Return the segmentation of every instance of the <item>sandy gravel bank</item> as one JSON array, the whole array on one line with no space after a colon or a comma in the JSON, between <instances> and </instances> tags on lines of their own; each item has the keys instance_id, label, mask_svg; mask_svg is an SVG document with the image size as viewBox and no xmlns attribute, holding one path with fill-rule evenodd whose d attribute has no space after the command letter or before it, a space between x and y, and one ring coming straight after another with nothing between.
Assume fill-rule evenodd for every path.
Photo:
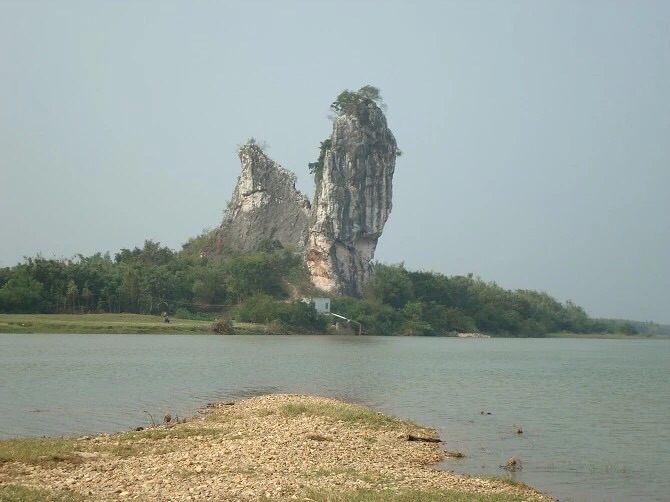
<instances>
[{"instance_id":1,"label":"sandy gravel bank","mask_svg":"<svg viewBox=\"0 0 670 502\"><path fill-rule=\"evenodd\" d=\"M379 414L370 409L320 397L288 395L268 395L244 400L230 405L218 404L207 409L202 415L171 427L71 439L55 443L48 453L35 457L6 454L0 457L0 500L10 500L14 489L42 490L55 500L144 500L149 501L224 500L451 500L450 495L465 497L456 500L549 500L531 489L499 481L457 475L430 467L445 456L438 444L406 441L408 434L434 438L435 431ZM421 498L432 494L438 498Z\"/></svg>"}]
</instances>

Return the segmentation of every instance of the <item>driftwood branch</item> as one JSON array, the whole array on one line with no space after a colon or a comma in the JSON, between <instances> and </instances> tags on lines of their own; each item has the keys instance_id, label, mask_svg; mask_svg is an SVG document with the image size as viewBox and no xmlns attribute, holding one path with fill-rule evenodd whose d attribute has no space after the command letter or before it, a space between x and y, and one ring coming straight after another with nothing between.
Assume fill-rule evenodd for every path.
<instances>
[{"instance_id":1,"label":"driftwood branch","mask_svg":"<svg viewBox=\"0 0 670 502\"><path fill-rule=\"evenodd\" d=\"M408 441L430 442L433 443L441 443L442 441L441 439L437 438L431 438L415 436L410 434L407 438Z\"/></svg>"}]
</instances>

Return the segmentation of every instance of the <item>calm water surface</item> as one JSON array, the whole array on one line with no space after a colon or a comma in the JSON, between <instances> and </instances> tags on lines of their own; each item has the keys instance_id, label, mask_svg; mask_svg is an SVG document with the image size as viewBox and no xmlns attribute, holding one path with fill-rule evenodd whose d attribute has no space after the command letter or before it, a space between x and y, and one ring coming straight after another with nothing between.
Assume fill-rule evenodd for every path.
<instances>
[{"instance_id":1,"label":"calm water surface","mask_svg":"<svg viewBox=\"0 0 670 502\"><path fill-rule=\"evenodd\" d=\"M500 465L513 455L522 458L524 469L516 478L563 500L588 501L667 500L670 489L670 340L484 339L300 336L120 335L0 335L0 437L49 436L124 430L150 422L149 413L159 421L164 414L189 416L206 403L272 392L320 394L366 404L379 410L438 428L448 450L463 450L465 459L444 461L442 467L464 473L501 475Z\"/></svg>"}]
</instances>

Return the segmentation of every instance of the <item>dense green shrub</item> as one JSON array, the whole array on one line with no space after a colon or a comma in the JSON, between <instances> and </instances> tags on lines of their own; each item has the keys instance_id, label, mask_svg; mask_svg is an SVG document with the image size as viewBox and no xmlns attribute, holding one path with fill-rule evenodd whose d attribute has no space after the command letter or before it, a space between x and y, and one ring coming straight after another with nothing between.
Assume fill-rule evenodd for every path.
<instances>
[{"instance_id":1,"label":"dense green shrub","mask_svg":"<svg viewBox=\"0 0 670 502\"><path fill-rule=\"evenodd\" d=\"M328 324L328 319L324 316L317 313L313 305L299 300L288 302L277 301L273 298L267 295L260 294L249 298L237 311L238 319L243 322L268 323L278 322L296 329L308 331L321 331L325 330Z\"/></svg>"}]
</instances>

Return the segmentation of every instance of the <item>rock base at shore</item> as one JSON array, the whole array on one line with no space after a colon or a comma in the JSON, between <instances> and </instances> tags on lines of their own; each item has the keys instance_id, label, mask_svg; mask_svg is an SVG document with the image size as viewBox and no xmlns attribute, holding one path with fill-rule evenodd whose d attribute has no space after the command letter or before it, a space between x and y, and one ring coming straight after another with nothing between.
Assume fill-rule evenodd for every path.
<instances>
[{"instance_id":1,"label":"rock base at shore","mask_svg":"<svg viewBox=\"0 0 670 502\"><path fill-rule=\"evenodd\" d=\"M291 395L268 395L248 399L232 404L211 405L199 416L167 428L150 428L139 431L64 440L72 452L53 459L16 460L11 458L0 459L0 490L15 485L33 490L45 490L56 497L72 494L75 500L154 500L158 501L207 500L310 500L314 493L324 494L367 490L391 495L405 491L448 491L508 494L503 500L549 500L528 487L458 475L431 467L446 455L437 443L408 441L408 435L435 437L435 431L383 415L367 408L326 398Z\"/></svg>"}]
</instances>

